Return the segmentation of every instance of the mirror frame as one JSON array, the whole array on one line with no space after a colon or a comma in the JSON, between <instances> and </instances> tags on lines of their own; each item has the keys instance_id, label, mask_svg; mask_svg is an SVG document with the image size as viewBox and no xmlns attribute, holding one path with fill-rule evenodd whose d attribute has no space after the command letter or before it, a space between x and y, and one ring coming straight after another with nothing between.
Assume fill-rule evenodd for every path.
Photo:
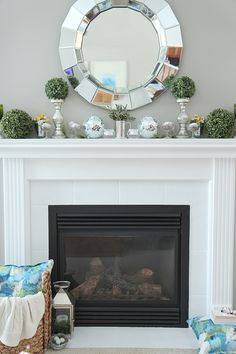
<instances>
[{"instance_id":1,"label":"mirror frame","mask_svg":"<svg viewBox=\"0 0 236 354\"><path fill-rule=\"evenodd\" d=\"M164 0L145 0L141 1L125 0L77 0L70 10L62 26L61 33L59 50L61 62L63 70L75 91L90 103L103 108L115 108L116 104L126 105L129 110L136 109L152 102L168 89L164 82L167 77L178 73L180 61L182 55L183 45L181 30L180 25L176 17L168 3ZM158 34L160 51L156 65L148 80L143 85L131 90L127 91L127 93L117 92L104 88L101 83L92 76L86 67L83 56L83 38L90 23L101 13L108 10L121 7L140 12L144 16L151 22Z\"/></svg>"}]
</instances>

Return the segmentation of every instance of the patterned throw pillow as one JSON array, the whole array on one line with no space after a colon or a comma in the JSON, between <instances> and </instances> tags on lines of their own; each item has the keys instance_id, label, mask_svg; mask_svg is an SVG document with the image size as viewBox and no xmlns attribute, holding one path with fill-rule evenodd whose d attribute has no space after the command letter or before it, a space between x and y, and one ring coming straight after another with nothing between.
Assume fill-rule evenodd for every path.
<instances>
[{"instance_id":1,"label":"patterned throw pillow","mask_svg":"<svg viewBox=\"0 0 236 354\"><path fill-rule=\"evenodd\" d=\"M196 336L198 340L200 350L198 354L222 354L229 353L231 354L236 353L236 326L215 324L213 322L211 319L206 319L198 317L194 317L188 321L189 324Z\"/></svg>"},{"instance_id":2,"label":"patterned throw pillow","mask_svg":"<svg viewBox=\"0 0 236 354\"><path fill-rule=\"evenodd\" d=\"M53 265L53 259L45 262L34 265L21 266L11 265L0 265L0 297L8 297L12 296L19 297L23 297L29 295L33 295L37 293L42 290L42 273L47 271L51 272Z\"/></svg>"}]
</instances>

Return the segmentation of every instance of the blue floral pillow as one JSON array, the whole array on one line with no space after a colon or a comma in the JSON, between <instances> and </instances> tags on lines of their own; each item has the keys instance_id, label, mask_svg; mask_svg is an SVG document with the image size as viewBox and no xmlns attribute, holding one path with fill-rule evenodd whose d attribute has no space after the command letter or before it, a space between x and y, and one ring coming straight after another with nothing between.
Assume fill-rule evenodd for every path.
<instances>
[{"instance_id":1,"label":"blue floral pillow","mask_svg":"<svg viewBox=\"0 0 236 354\"><path fill-rule=\"evenodd\" d=\"M214 324L211 319L206 319L199 317L195 317L187 321L194 332L198 340L199 346L200 347L199 354L224 354L229 353L231 354L236 353L236 326Z\"/></svg>"},{"instance_id":2,"label":"blue floral pillow","mask_svg":"<svg viewBox=\"0 0 236 354\"><path fill-rule=\"evenodd\" d=\"M42 273L46 271L51 272L53 265L53 259L48 261L31 266L31 265L24 266L8 265L0 265L0 297L11 297L9 296L23 297L29 295L33 295L37 293L42 290Z\"/></svg>"}]
</instances>

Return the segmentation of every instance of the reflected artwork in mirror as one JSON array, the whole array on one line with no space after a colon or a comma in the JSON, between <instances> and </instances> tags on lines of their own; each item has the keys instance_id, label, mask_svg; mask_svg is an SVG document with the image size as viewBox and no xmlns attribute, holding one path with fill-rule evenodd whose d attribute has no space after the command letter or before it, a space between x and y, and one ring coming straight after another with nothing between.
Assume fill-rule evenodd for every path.
<instances>
[{"instance_id":1,"label":"reflected artwork in mirror","mask_svg":"<svg viewBox=\"0 0 236 354\"><path fill-rule=\"evenodd\" d=\"M150 103L166 91L165 80L168 76L177 74L183 47L180 25L173 11L165 0L145 0L141 1L119 0L108 0L104 1L94 0L78 0L71 8L62 26L59 51L63 70L75 91L90 103L105 108L114 108L118 104L126 105L129 110L135 109Z\"/></svg>"}]
</instances>

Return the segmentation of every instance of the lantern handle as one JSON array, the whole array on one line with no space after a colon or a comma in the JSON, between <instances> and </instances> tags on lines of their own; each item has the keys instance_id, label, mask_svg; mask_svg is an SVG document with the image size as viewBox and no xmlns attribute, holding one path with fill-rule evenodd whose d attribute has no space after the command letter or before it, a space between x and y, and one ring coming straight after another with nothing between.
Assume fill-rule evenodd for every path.
<instances>
[{"instance_id":1,"label":"lantern handle","mask_svg":"<svg viewBox=\"0 0 236 354\"><path fill-rule=\"evenodd\" d=\"M53 283L53 284L55 288L68 289L70 287L71 283L70 281L57 281Z\"/></svg>"}]
</instances>

